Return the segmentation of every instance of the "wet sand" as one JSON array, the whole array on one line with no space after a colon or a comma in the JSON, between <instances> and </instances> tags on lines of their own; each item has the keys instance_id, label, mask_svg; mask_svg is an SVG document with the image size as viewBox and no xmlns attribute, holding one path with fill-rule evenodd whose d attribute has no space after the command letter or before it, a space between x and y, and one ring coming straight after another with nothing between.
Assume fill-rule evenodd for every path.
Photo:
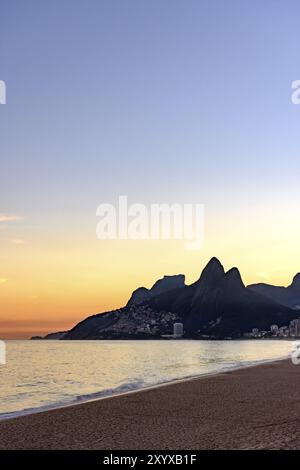
<instances>
[{"instance_id":1,"label":"wet sand","mask_svg":"<svg viewBox=\"0 0 300 470\"><path fill-rule=\"evenodd\" d=\"M20 417L0 422L0 449L133 449L295 449L300 448L300 366L293 365L290 360L286 360L171 384L148 390Z\"/></svg>"}]
</instances>

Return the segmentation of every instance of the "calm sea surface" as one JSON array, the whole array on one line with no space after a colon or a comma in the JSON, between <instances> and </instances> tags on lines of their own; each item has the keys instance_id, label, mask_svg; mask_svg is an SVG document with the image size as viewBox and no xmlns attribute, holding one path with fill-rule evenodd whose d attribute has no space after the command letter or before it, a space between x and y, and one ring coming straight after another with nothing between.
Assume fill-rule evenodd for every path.
<instances>
[{"instance_id":1,"label":"calm sea surface","mask_svg":"<svg viewBox=\"0 0 300 470\"><path fill-rule=\"evenodd\" d=\"M126 392L167 382L249 365L288 356L292 349L292 342L271 340L217 341L203 341L179 340L177 341L10 341L6 342L7 352L7 365L0 365L0 419L87 400Z\"/></svg>"}]
</instances>

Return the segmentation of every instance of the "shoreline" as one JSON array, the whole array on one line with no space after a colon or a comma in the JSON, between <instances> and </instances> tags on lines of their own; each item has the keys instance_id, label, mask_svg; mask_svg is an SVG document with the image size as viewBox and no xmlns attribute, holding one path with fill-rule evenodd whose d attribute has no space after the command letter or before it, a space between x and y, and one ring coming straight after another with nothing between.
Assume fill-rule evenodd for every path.
<instances>
[{"instance_id":1,"label":"shoreline","mask_svg":"<svg viewBox=\"0 0 300 470\"><path fill-rule=\"evenodd\" d=\"M264 363L195 378L162 384L154 387L59 408L0 421L1 436L0 449L128 449L271 449L291 449L300 448L300 369L289 360L279 359Z\"/></svg>"},{"instance_id":2,"label":"shoreline","mask_svg":"<svg viewBox=\"0 0 300 470\"><path fill-rule=\"evenodd\" d=\"M279 358L262 360L251 363L244 364L226 367L226 366L217 371L205 372L198 375L179 378L139 388L117 393L113 393L101 396L106 391L103 391L92 393L90 398L82 399L80 395L73 401L64 404L59 402L43 406L43 407L32 408L19 411L4 413L0 414L0 423L4 421L9 421L13 419L19 418L56 410L62 410L66 408L78 406L102 400L112 399L116 397L124 396L132 394L145 392L159 388L173 385L174 384L188 382L203 378L216 376L220 374L225 374L229 372L256 367L266 364L288 360L289 356Z\"/></svg>"}]
</instances>

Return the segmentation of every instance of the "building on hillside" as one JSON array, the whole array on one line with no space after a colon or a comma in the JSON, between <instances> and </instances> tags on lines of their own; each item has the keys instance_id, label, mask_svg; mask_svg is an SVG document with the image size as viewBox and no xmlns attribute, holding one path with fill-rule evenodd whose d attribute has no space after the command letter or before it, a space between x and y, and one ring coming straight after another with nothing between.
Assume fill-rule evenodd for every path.
<instances>
[{"instance_id":1,"label":"building on hillside","mask_svg":"<svg viewBox=\"0 0 300 470\"><path fill-rule=\"evenodd\" d=\"M173 328L173 334L174 338L181 338L183 335L183 324L181 323L174 323Z\"/></svg>"}]
</instances>

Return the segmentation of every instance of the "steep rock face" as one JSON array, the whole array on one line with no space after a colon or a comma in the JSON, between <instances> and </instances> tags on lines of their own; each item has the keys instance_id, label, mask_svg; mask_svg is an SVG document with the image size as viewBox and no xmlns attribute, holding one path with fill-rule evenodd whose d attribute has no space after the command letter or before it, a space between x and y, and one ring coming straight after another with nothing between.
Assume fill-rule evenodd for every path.
<instances>
[{"instance_id":1,"label":"steep rock face","mask_svg":"<svg viewBox=\"0 0 300 470\"><path fill-rule=\"evenodd\" d=\"M173 289L181 288L185 287L185 276L181 274L177 275L171 276L165 276L157 281L155 283L150 289L144 288L146 287L141 287L135 290L132 295L127 304L127 306L135 305L139 305L143 303L148 301L155 296Z\"/></svg>"},{"instance_id":2,"label":"steep rock face","mask_svg":"<svg viewBox=\"0 0 300 470\"><path fill-rule=\"evenodd\" d=\"M127 306L136 305L142 304L142 303L147 301L150 300L151 296L150 290L144 287L139 287L141 288L138 288L134 291L133 292L128 302L127 301Z\"/></svg>"},{"instance_id":3,"label":"steep rock face","mask_svg":"<svg viewBox=\"0 0 300 470\"><path fill-rule=\"evenodd\" d=\"M180 314L187 333L190 337L197 333L204 334L212 334L218 337L231 336L237 336L256 327L261 329L267 328L273 323L282 325L292 319L294 313L289 309L245 287L237 268L233 268L225 273L219 261L213 258L208 264L197 282L180 291L175 291L157 296L150 301L151 307L159 310L163 308Z\"/></svg>"},{"instance_id":4,"label":"steep rock face","mask_svg":"<svg viewBox=\"0 0 300 470\"><path fill-rule=\"evenodd\" d=\"M225 273L224 268L220 262L216 257L213 257L207 264L201 273L199 280L194 283L194 285L204 284L205 285L210 286L214 284L223 278Z\"/></svg>"},{"instance_id":5,"label":"steep rock face","mask_svg":"<svg viewBox=\"0 0 300 470\"><path fill-rule=\"evenodd\" d=\"M294 277L292 283L289 287L292 289L294 289L298 291L300 291L300 273L297 273Z\"/></svg>"},{"instance_id":6,"label":"steep rock face","mask_svg":"<svg viewBox=\"0 0 300 470\"><path fill-rule=\"evenodd\" d=\"M300 272L294 276L292 283L288 287L276 286L263 283L254 284L247 286L251 290L257 292L271 299L291 308L300 308Z\"/></svg>"},{"instance_id":7,"label":"steep rock face","mask_svg":"<svg viewBox=\"0 0 300 470\"><path fill-rule=\"evenodd\" d=\"M208 263L201 273L199 280L195 282L192 286L195 292L193 298L193 302L196 302L198 298L205 294L207 292L223 278L225 274L224 268L220 262L217 258L213 257Z\"/></svg>"},{"instance_id":8,"label":"steep rock face","mask_svg":"<svg viewBox=\"0 0 300 470\"><path fill-rule=\"evenodd\" d=\"M232 268L227 272L225 274L222 280L222 281L226 282L226 287L227 289L232 291L233 292L237 292L245 289L245 286L242 280L239 270L235 267L233 268Z\"/></svg>"}]
</instances>

